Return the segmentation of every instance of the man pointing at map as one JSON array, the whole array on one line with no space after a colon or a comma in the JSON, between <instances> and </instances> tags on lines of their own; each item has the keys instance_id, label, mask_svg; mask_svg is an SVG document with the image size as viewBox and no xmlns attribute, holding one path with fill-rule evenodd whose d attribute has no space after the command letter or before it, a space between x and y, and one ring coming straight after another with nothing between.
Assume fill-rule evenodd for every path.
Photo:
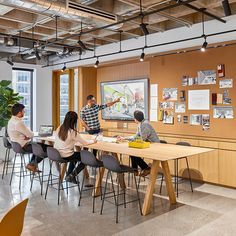
<instances>
[{"instance_id":1,"label":"man pointing at map","mask_svg":"<svg viewBox=\"0 0 236 236\"><path fill-rule=\"evenodd\" d=\"M87 105L82 108L80 112L80 114L81 122L87 133L88 132L90 134L97 134L101 131L100 128L100 124L98 116L99 111L108 108L106 107L110 107L113 105L118 102L120 102L120 98L118 98L111 102L107 103L104 105L98 105L94 96L93 95L89 95L88 97L87 95Z\"/></svg>"}]
</instances>

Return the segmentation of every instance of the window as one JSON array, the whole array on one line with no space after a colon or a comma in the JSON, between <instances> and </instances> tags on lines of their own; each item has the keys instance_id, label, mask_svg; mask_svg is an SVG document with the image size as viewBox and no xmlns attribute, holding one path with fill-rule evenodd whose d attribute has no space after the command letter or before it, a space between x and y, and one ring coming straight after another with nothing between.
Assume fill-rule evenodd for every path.
<instances>
[{"instance_id":1,"label":"window","mask_svg":"<svg viewBox=\"0 0 236 236\"><path fill-rule=\"evenodd\" d=\"M25 105L25 112L24 121L26 125L27 126L32 129L32 123L33 119L32 114L33 109L32 108L32 104L33 92L32 94L33 88L32 84L33 76L33 70L17 68L13 68L12 75L12 86L15 91L21 96L24 98L20 101L20 102Z\"/></svg>"},{"instance_id":2,"label":"window","mask_svg":"<svg viewBox=\"0 0 236 236\"><path fill-rule=\"evenodd\" d=\"M60 77L60 123L62 123L66 114L69 110L69 74L61 74Z\"/></svg>"}]
</instances>

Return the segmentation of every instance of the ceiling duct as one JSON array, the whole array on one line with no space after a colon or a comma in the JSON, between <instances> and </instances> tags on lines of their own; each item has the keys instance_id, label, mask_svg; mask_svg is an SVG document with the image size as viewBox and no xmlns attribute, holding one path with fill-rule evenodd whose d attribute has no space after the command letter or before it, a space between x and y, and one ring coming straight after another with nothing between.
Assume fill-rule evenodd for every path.
<instances>
[{"instance_id":1,"label":"ceiling duct","mask_svg":"<svg viewBox=\"0 0 236 236\"><path fill-rule=\"evenodd\" d=\"M71 11L80 12L81 16L84 17L89 17L96 18L110 22L116 22L117 20L117 16L114 14L97 9L81 4L68 0L66 1L68 12Z\"/></svg>"},{"instance_id":2,"label":"ceiling duct","mask_svg":"<svg viewBox=\"0 0 236 236\"><path fill-rule=\"evenodd\" d=\"M38 0L0 0L0 3L7 6L14 7L14 6L20 8L29 9L54 15L57 15L65 18L81 20L81 16L82 17L90 19L93 18L98 20L102 20L106 22L113 23L117 21L117 16L114 14L100 10L81 4L76 3L68 0L66 1L58 1Z\"/></svg>"}]
</instances>

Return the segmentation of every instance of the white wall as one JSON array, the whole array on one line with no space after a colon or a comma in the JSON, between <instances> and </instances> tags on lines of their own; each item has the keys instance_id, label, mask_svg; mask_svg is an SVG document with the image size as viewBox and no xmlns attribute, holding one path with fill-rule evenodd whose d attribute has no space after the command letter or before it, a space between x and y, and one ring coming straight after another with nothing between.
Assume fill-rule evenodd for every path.
<instances>
[{"instance_id":1,"label":"white wall","mask_svg":"<svg viewBox=\"0 0 236 236\"><path fill-rule=\"evenodd\" d=\"M33 88L34 97L33 106L33 120L34 126L33 125L34 132L38 130L40 124L51 124L52 122L52 72L50 68L42 68L41 66L16 63L15 62L14 67L32 69L34 69ZM12 67L5 62L0 61L0 80L12 80ZM2 140L0 140L0 159L4 159L3 151ZM3 131L0 131L0 137L3 133Z\"/></svg>"}]
</instances>

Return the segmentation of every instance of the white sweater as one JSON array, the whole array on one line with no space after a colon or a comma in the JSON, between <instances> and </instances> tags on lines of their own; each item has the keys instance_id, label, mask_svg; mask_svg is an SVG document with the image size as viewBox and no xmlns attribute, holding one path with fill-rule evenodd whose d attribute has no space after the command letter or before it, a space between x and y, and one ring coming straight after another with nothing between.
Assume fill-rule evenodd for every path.
<instances>
[{"instance_id":1,"label":"white sweater","mask_svg":"<svg viewBox=\"0 0 236 236\"><path fill-rule=\"evenodd\" d=\"M10 140L10 141L19 143L22 146L20 147L24 147L30 140L28 139L27 141L27 138L33 138L34 134L29 128L27 128L22 119L17 117L18 116L12 116L8 123L8 125L7 129Z\"/></svg>"},{"instance_id":2,"label":"white sweater","mask_svg":"<svg viewBox=\"0 0 236 236\"><path fill-rule=\"evenodd\" d=\"M59 130L60 126L56 131L55 137L54 148L58 150L61 156L62 157L64 158L72 156L74 153L74 147L76 143L80 143L82 145L88 145L94 143L94 141L92 140L86 140L83 138L82 138L80 134L73 130L69 130L68 133L67 139L64 141L60 139L58 135Z\"/></svg>"}]
</instances>

